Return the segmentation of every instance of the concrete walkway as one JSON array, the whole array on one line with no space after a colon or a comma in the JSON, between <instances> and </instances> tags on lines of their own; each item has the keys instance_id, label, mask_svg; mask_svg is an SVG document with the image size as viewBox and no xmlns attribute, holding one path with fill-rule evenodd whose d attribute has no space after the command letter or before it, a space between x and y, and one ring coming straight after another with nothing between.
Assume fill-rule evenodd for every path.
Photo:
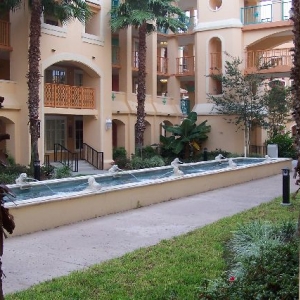
<instances>
[{"instance_id":1,"label":"concrete walkway","mask_svg":"<svg viewBox=\"0 0 300 300\"><path fill-rule=\"evenodd\" d=\"M3 280L3 288L5 294L25 289L42 281L68 274L72 271L86 268L91 265L120 256L136 249L156 244L163 239L168 239L188 232L227 216L229 216L271 200L275 197L282 195L282 174L238 185L207 192L122 213L107 216L50 230L4 240L3 270L6 276ZM291 192L296 191L295 180L291 178Z\"/></svg>"}]
</instances>

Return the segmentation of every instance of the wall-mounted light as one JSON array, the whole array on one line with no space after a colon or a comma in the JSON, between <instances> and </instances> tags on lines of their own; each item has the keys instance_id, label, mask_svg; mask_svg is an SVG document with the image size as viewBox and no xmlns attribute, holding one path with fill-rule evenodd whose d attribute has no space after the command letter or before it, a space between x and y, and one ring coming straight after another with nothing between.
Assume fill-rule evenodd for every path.
<instances>
[{"instance_id":1,"label":"wall-mounted light","mask_svg":"<svg viewBox=\"0 0 300 300\"><path fill-rule=\"evenodd\" d=\"M55 52L57 50L52 48L51 51L51 52Z\"/></svg>"},{"instance_id":2,"label":"wall-mounted light","mask_svg":"<svg viewBox=\"0 0 300 300\"><path fill-rule=\"evenodd\" d=\"M168 79L164 78L160 79L160 82L163 83L167 83L168 81Z\"/></svg>"},{"instance_id":3,"label":"wall-mounted light","mask_svg":"<svg viewBox=\"0 0 300 300\"><path fill-rule=\"evenodd\" d=\"M93 61L95 58L95 56L92 56Z\"/></svg>"},{"instance_id":4,"label":"wall-mounted light","mask_svg":"<svg viewBox=\"0 0 300 300\"><path fill-rule=\"evenodd\" d=\"M107 120L106 118L105 125L106 130L108 130L112 128L112 121L109 117Z\"/></svg>"}]
</instances>

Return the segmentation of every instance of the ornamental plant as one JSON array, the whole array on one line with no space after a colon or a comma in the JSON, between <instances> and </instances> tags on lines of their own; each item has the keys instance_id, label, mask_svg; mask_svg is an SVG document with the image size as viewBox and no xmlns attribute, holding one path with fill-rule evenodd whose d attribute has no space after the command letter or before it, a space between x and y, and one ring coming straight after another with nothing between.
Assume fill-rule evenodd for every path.
<instances>
[{"instance_id":1,"label":"ornamental plant","mask_svg":"<svg viewBox=\"0 0 300 300\"><path fill-rule=\"evenodd\" d=\"M277 225L270 223L254 222L240 226L233 234L232 238L227 245L228 249L227 257L228 269L219 279L211 281L205 280L201 285L199 292L199 299L221 300L247 300L298 299L298 284L299 262L298 250L299 240L296 223L289 221Z\"/></svg>"}]
</instances>

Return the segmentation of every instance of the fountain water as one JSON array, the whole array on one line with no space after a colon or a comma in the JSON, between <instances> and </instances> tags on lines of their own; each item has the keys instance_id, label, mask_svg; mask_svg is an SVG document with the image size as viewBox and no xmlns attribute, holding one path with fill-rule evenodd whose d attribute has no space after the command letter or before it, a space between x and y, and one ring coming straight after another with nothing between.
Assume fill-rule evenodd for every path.
<instances>
[{"instance_id":1,"label":"fountain water","mask_svg":"<svg viewBox=\"0 0 300 300\"><path fill-rule=\"evenodd\" d=\"M230 158L228 160L229 167L232 168L236 168L237 166L237 164L232 160L234 159Z\"/></svg>"}]
</instances>

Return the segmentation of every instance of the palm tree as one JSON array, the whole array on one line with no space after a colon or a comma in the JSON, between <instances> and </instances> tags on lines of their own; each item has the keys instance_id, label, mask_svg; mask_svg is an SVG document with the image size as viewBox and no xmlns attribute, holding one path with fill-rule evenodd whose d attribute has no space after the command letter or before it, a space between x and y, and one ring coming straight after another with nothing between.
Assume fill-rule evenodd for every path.
<instances>
[{"instance_id":1,"label":"palm tree","mask_svg":"<svg viewBox=\"0 0 300 300\"><path fill-rule=\"evenodd\" d=\"M146 86L146 35L159 30L170 30L175 33L179 31L186 31L186 26L184 22L185 18L185 13L178 7L173 4L177 1L171 0L126 0L117 6L112 7L110 12L112 17L111 18L110 23L112 31L115 32L121 29L125 29L131 26L138 30L139 41L138 52L138 78L137 101L137 111L136 134L137 147L139 148L143 147L145 126L145 102L146 94L145 95Z\"/></svg>"},{"instance_id":2,"label":"palm tree","mask_svg":"<svg viewBox=\"0 0 300 300\"><path fill-rule=\"evenodd\" d=\"M39 87L40 81L39 64L41 56L40 51L41 23L41 16L43 13L53 16L63 23L76 19L83 23L87 21L91 16L92 14L87 3L83 0L64 0L60 1L52 0L30 0L29 4L31 8L30 31L29 39L28 62L28 66L27 83L29 92L28 93L28 98L29 124L31 139L31 163L34 167L34 178L40 180L40 164L38 148L38 140L40 136L39 103ZM0 2L2 10L13 11L19 8L22 0L4 0Z\"/></svg>"},{"instance_id":3,"label":"palm tree","mask_svg":"<svg viewBox=\"0 0 300 300\"><path fill-rule=\"evenodd\" d=\"M291 79L293 79L292 93L293 95L293 113L294 119L296 123L296 144L298 156L300 159L300 7L299 0L292 0L291 19L293 22L293 30L294 36L293 43L294 41L293 56L293 66L291 70Z\"/></svg>"}]
</instances>

